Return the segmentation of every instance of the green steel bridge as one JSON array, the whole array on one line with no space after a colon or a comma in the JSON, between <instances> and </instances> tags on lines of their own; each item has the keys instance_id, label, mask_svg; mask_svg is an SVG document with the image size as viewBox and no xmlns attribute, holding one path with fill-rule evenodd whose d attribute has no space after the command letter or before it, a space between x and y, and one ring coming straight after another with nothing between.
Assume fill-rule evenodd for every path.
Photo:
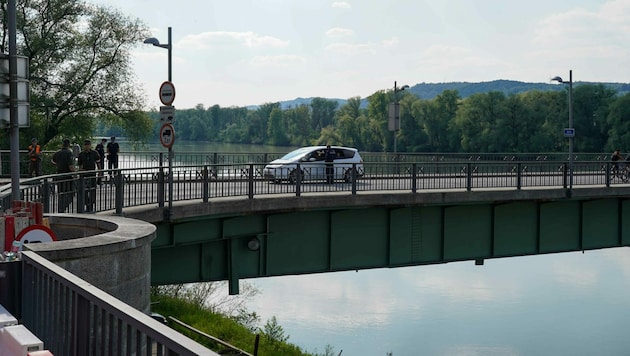
<instances>
[{"instance_id":1,"label":"green steel bridge","mask_svg":"<svg viewBox=\"0 0 630 356\"><path fill-rule=\"evenodd\" d=\"M96 211L102 214L116 214L153 223L158 227L156 240L152 243L152 281L154 285L227 280L232 294L239 293L238 281L245 278L444 263L469 260L482 265L485 259L628 246L630 242L630 184L612 174L611 163L603 159L575 161L572 173L565 160L547 159L465 159L450 157L441 159L409 159L393 162L365 162L365 175L346 182L300 181L275 184L262 178L264 163L176 164L170 172L164 164L120 169L104 184L93 189ZM21 194L23 199L42 202L46 212L84 213L93 177L81 173L33 178L22 181ZM73 191L61 191L63 181L72 182ZM2 191L6 205L10 198L5 187Z\"/></svg>"}]
</instances>

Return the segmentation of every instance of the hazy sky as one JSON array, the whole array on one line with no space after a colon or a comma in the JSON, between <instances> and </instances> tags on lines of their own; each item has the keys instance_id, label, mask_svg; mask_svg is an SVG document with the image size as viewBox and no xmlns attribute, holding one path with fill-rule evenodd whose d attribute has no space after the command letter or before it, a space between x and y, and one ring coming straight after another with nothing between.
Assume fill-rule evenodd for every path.
<instances>
[{"instance_id":1,"label":"hazy sky","mask_svg":"<svg viewBox=\"0 0 630 356\"><path fill-rule=\"evenodd\" d=\"M567 80L569 68L573 70L573 81L630 82L630 0L584 0L564 1L542 0L519 1L493 0L353 0L341 1L319 0L89 0L96 3L109 5L145 22L162 43L167 43L167 28L172 26L173 44L173 82L176 88L175 107L188 108L197 105L241 106L316 96L334 98L366 97L378 90L389 89L395 85L460 81L476 82L504 79L532 82L549 82L549 78L559 75ZM158 87L167 77L167 50L141 44L133 53L135 71L146 95L148 108L158 108Z\"/></svg>"}]
</instances>

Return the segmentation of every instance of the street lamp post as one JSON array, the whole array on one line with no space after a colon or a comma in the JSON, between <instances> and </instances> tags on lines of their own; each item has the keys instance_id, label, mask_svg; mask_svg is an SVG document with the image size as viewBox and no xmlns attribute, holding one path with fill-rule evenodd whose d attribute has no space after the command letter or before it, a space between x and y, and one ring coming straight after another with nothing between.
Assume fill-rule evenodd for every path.
<instances>
[{"instance_id":1,"label":"street lamp post","mask_svg":"<svg viewBox=\"0 0 630 356\"><path fill-rule=\"evenodd\" d=\"M399 113L400 115L398 97L398 92L403 91L409 88L408 84L398 88L395 80L394 85L394 100L393 121L394 143L394 151L395 157L397 154L397 133L400 129L400 121Z\"/></svg>"},{"instance_id":2,"label":"street lamp post","mask_svg":"<svg viewBox=\"0 0 630 356\"><path fill-rule=\"evenodd\" d=\"M144 43L153 45L157 47L164 48L168 50L168 81L172 83L172 28L168 26L168 43L162 45L157 38L148 38L144 40ZM168 147L168 165L169 169L168 190L168 220L170 220L172 213L173 189L173 171L172 167L173 155L172 145Z\"/></svg>"},{"instance_id":3,"label":"street lamp post","mask_svg":"<svg viewBox=\"0 0 630 356\"><path fill-rule=\"evenodd\" d=\"M573 101L572 88L573 84L572 77L572 70L569 70L569 81L564 81L560 76L556 76L550 80L569 85L569 106L568 110L569 120L569 127L564 130L564 135L569 138L569 191L572 192L573 180L573 141L575 133L573 126Z\"/></svg>"},{"instance_id":4,"label":"street lamp post","mask_svg":"<svg viewBox=\"0 0 630 356\"><path fill-rule=\"evenodd\" d=\"M151 44L157 47L164 48L168 50L168 81L171 82L172 80L172 28L168 27L168 44L161 44L157 38L148 38L144 40L144 44Z\"/></svg>"}]
</instances>

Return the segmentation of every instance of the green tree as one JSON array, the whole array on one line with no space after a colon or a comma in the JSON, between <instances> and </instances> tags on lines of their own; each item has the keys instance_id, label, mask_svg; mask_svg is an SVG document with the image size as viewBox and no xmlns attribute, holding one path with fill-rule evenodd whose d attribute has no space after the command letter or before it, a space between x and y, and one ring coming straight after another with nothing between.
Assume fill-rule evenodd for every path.
<instances>
[{"instance_id":1,"label":"green tree","mask_svg":"<svg viewBox=\"0 0 630 356\"><path fill-rule=\"evenodd\" d=\"M332 126L328 126L321 130L319 138L313 142L318 145L324 145L329 144L334 145L338 145L342 143L341 138L338 131L333 128Z\"/></svg>"},{"instance_id":2,"label":"green tree","mask_svg":"<svg viewBox=\"0 0 630 356\"><path fill-rule=\"evenodd\" d=\"M455 118L460 100L459 93L455 90L446 90L430 101L417 101L412 109L417 112L416 114L419 118L420 124L422 125L427 136L428 149L434 152L447 152L452 149L456 151L459 149L459 142L458 133L449 131ZM453 141L458 143L456 147L450 146Z\"/></svg>"},{"instance_id":3,"label":"green tree","mask_svg":"<svg viewBox=\"0 0 630 356\"><path fill-rule=\"evenodd\" d=\"M312 116L311 115L312 123L312 128L317 131L318 131L328 126L333 125L334 122L335 112L339 104L335 101L322 98L313 98L311 102Z\"/></svg>"},{"instance_id":4,"label":"green tree","mask_svg":"<svg viewBox=\"0 0 630 356\"><path fill-rule=\"evenodd\" d=\"M531 136L532 130L528 127L527 123L532 121L527 119L529 114L519 95L510 95L503 104L504 108L502 115L498 116L496 121L495 138L498 142L498 147L501 147L500 152L526 152L529 145L529 139Z\"/></svg>"},{"instance_id":5,"label":"green tree","mask_svg":"<svg viewBox=\"0 0 630 356\"><path fill-rule=\"evenodd\" d=\"M498 152L503 150L503 141L498 141L498 136L496 130L497 119L505 114L504 107L505 95L500 92L490 92L488 93L474 94L464 100L457 113L455 121L456 126L461 130L461 145L463 150L470 152Z\"/></svg>"},{"instance_id":6,"label":"green tree","mask_svg":"<svg viewBox=\"0 0 630 356\"><path fill-rule=\"evenodd\" d=\"M147 27L137 19L132 19L113 9L76 0L33 0L18 2L18 52L30 60L30 94L31 116L35 123L28 136L37 136L43 145L59 136L73 136L90 137L98 120L105 120L110 125L121 125L127 128L133 126L126 121L135 119L135 125L141 121L144 128L149 118L142 110L143 94L138 92L130 64L130 50L149 35ZM127 134L131 139L138 140L146 138L152 131L133 130ZM7 27L5 22L1 30L3 52L7 52ZM0 9L2 20L7 18L6 1ZM63 132L73 127L75 132Z\"/></svg>"},{"instance_id":7,"label":"green tree","mask_svg":"<svg viewBox=\"0 0 630 356\"><path fill-rule=\"evenodd\" d=\"M611 152L616 149L620 149L627 153L630 147L630 120L627 119L630 117L630 94L626 94L618 98L611 104L609 113L607 117L607 122L609 126L608 139L605 149L609 152Z\"/></svg>"},{"instance_id":8,"label":"green tree","mask_svg":"<svg viewBox=\"0 0 630 356\"><path fill-rule=\"evenodd\" d=\"M338 131L340 142L341 143L348 146L359 147L363 147L364 137L363 138L364 131L363 129L368 119L362 114L361 108L360 110L361 101L360 97L355 97L348 99L347 103L340 108L337 112L336 125Z\"/></svg>"},{"instance_id":9,"label":"green tree","mask_svg":"<svg viewBox=\"0 0 630 356\"><path fill-rule=\"evenodd\" d=\"M285 146L289 144L288 138L285 132L285 127L283 119L283 113L278 106L271 111L269 118L267 131L268 131L267 135L269 139L269 143L273 145L280 146Z\"/></svg>"},{"instance_id":10,"label":"green tree","mask_svg":"<svg viewBox=\"0 0 630 356\"><path fill-rule=\"evenodd\" d=\"M611 104L616 100L616 91L601 84L582 84L575 87L573 91L573 106L574 127L576 130L576 135L574 139L576 152L599 152L605 147L608 136L609 126L606 119L608 115Z\"/></svg>"},{"instance_id":11,"label":"green tree","mask_svg":"<svg viewBox=\"0 0 630 356\"><path fill-rule=\"evenodd\" d=\"M527 124L524 134L529 135L527 146L523 144L519 150L522 152L555 152L566 149L565 144L566 139L560 136L562 128L566 126L567 113L565 104L564 93L560 92L529 91L518 95L525 108L527 114L521 119Z\"/></svg>"},{"instance_id":12,"label":"green tree","mask_svg":"<svg viewBox=\"0 0 630 356\"><path fill-rule=\"evenodd\" d=\"M385 91L379 91L369 96L368 111L368 116L367 129L364 136L365 142L365 150L378 152L381 151L393 150L393 133L388 131L388 107L391 100L390 96Z\"/></svg>"},{"instance_id":13,"label":"green tree","mask_svg":"<svg viewBox=\"0 0 630 356\"><path fill-rule=\"evenodd\" d=\"M402 152L415 152L426 151L428 148L428 137L425 129L421 124L421 113L416 110L419 106L417 104L423 100L407 94L400 102L400 130L397 145L397 151Z\"/></svg>"},{"instance_id":14,"label":"green tree","mask_svg":"<svg viewBox=\"0 0 630 356\"><path fill-rule=\"evenodd\" d=\"M310 110L308 105L302 105L295 108L288 109L283 113L286 120L288 129L286 134L289 136L289 140L292 145L301 146L309 145L314 138L315 133L310 126Z\"/></svg>"},{"instance_id":15,"label":"green tree","mask_svg":"<svg viewBox=\"0 0 630 356\"><path fill-rule=\"evenodd\" d=\"M285 335L285 332L282 326L278 323L277 319L274 315L272 318L268 320L264 326L263 331L264 335L270 342L274 344L281 343L285 343L289 340L289 335Z\"/></svg>"}]
</instances>

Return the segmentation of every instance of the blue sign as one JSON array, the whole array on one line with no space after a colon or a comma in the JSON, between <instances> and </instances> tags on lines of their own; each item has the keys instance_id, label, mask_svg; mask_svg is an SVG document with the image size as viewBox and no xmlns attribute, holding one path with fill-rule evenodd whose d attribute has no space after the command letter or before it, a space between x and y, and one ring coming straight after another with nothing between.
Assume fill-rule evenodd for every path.
<instances>
[{"instance_id":1,"label":"blue sign","mask_svg":"<svg viewBox=\"0 0 630 356\"><path fill-rule=\"evenodd\" d=\"M574 137L575 135L575 129L573 128L564 128L564 137Z\"/></svg>"}]
</instances>

